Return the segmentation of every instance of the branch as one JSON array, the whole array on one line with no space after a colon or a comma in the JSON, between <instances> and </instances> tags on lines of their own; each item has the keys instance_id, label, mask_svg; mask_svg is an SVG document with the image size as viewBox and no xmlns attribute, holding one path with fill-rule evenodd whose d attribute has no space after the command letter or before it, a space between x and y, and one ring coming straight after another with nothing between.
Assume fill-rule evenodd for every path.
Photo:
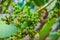
<instances>
[{"instance_id":1,"label":"branch","mask_svg":"<svg viewBox=\"0 0 60 40\"><path fill-rule=\"evenodd\" d=\"M48 16L48 11L46 10L44 11L43 11L41 15L40 22L35 28L34 30L41 30L41 29L46 22L46 20Z\"/></svg>"},{"instance_id":2,"label":"branch","mask_svg":"<svg viewBox=\"0 0 60 40\"><path fill-rule=\"evenodd\" d=\"M37 12L39 12L43 9L47 7L53 2L55 1L53 0L51 0L51 1L44 5L44 6L37 10Z\"/></svg>"}]
</instances>

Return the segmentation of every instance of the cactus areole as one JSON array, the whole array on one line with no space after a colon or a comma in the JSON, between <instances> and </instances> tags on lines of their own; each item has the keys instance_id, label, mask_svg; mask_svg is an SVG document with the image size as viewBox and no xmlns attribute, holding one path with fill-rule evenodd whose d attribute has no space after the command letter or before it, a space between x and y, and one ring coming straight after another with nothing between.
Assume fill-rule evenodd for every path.
<instances>
[{"instance_id":1,"label":"cactus areole","mask_svg":"<svg viewBox=\"0 0 60 40\"><path fill-rule=\"evenodd\" d=\"M0 38L5 38L9 37L15 33L17 32L17 27L11 24L10 25L6 24L2 21L1 23L0 21Z\"/></svg>"}]
</instances>

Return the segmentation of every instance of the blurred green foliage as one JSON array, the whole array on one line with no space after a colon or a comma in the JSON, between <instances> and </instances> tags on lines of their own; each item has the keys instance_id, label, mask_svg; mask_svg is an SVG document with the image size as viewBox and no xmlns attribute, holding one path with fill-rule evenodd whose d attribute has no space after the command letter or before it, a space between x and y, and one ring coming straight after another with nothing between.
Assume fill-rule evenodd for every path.
<instances>
[{"instance_id":1,"label":"blurred green foliage","mask_svg":"<svg viewBox=\"0 0 60 40\"><path fill-rule=\"evenodd\" d=\"M22 0L22 1L20 0L18 1L18 0L3 0L0 2L0 12L1 14L9 14L9 16L7 16L6 15L4 17L2 17L2 20L5 21L5 24L4 23L1 25L0 26L3 26L3 28L5 28L5 26L7 27L7 25L10 25L11 24L15 25L18 29L15 29L15 27L12 26L12 25L11 26L8 26L8 28L6 30L9 29L10 27L13 27L10 30L8 30L8 32L10 37L9 38L5 38L6 40L11 40L12 39L12 40L20 40L21 39L23 40L24 37L29 34L30 37L31 37L31 40L35 39L33 38L36 35L36 33L39 33L39 36L40 36L40 40L45 40L46 39L46 37L50 37L50 38L53 39L53 37L57 39L57 37L59 37L60 36L60 31L59 31L60 29L59 28L60 28L59 16L60 16L60 7L59 6L60 6L60 0ZM46 23L42 26L41 30L38 30L36 31L34 29L37 26L38 23L41 23L41 21L43 21L44 20L45 21L45 19L43 19L43 17L42 16L45 16L43 15L45 10L46 11L47 10L47 12L46 13L48 13L47 18L46 18ZM51 28L52 28L52 26L55 22L58 22L59 24L57 27L56 33L58 34L58 36L56 34L52 32L53 34L50 34ZM15 31L15 30L18 30L18 32L16 32L17 34L13 34L13 35L11 35L10 31L13 33L12 30ZM11 8L9 9L10 6L12 6L12 9ZM12 12L9 12L10 10L12 10ZM8 35L4 35L4 37ZM40 12L37 12L37 10ZM1 32L1 35L2 35L2 32ZM50 1L52 1L51 3ZM40 10L41 8L42 10ZM40 20L41 18L42 20ZM0 31L2 31L1 29ZM56 37L54 37L55 35ZM42 13L42 16L41 16ZM5 25L5 24L7 24ZM57 20L58 19L58 20ZM5 30L5 29L4 29ZM13 30L14 29L14 30ZM55 31L54 31L55 32ZM4 34L4 33L3 33ZM10 35L11 35L11 36ZM11 36L12 36L12 37ZM11 38L10 38L11 37ZM52 38L51 38L52 37Z\"/></svg>"}]
</instances>

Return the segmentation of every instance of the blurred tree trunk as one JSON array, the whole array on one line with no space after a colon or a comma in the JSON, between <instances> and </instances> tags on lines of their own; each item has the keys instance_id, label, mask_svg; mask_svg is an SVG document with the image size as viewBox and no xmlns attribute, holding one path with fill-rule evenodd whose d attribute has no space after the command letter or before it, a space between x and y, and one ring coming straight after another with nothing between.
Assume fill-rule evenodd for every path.
<instances>
[{"instance_id":1,"label":"blurred tree trunk","mask_svg":"<svg viewBox=\"0 0 60 40\"><path fill-rule=\"evenodd\" d=\"M2 7L0 7L0 15L2 11Z\"/></svg>"},{"instance_id":2,"label":"blurred tree trunk","mask_svg":"<svg viewBox=\"0 0 60 40\"><path fill-rule=\"evenodd\" d=\"M0 0L0 4L2 1L3 0Z\"/></svg>"}]
</instances>

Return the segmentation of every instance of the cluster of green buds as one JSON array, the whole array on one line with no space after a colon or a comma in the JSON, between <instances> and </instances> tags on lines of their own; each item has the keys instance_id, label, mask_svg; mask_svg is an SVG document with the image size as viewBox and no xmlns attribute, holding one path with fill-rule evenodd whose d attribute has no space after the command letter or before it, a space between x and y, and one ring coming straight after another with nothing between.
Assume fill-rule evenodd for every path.
<instances>
[{"instance_id":1,"label":"cluster of green buds","mask_svg":"<svg viewBox=\"0 0 60 40\"><path fill-rule=\"evenodd\" d=\"M38 17L39 14L37 12L32 12L30 11L30 7L29 6L27 7L25 6L24 8L22 8L18 5L17 4L11 3L14 8L13 8L13 11L12 14L9 14L9 17L7 17L5 16L5 18L2 18L3 21L6 21L7 24L11 24L11 23L14 23L14 25L16 25L19 28L18 33L15 35L16 37L22 38L29 34L32 39L36 32L36 31L34 31L35 26L37 25L40 19L39 19L39 17ZM14 20L16 20L14 21ZM14 37L14 35L13 36ZM27 9L26 9L27 8ZM12 15L13 15L13 16Z\"/></svg>"},{"instance_id":2,"label":"cluster of green buds","mask_svg":"<svg viewBox=\"0 0 60 40\"><path fill-rule=\"evenodd\" d=\"M11 14L7 15L9 14L4 14L2 18L1 19L3 22L4 20L6 24L10 24L14 23L14 18Z\"/></svg>"},{"instance_id":3,"label":"cluster of green buds","mask_svg":"<svg viewBox=\"0 0 60 40\"><path fill-rule=\"evenodd\" d=\"M17 13L17 15L18 15L16 20L15 25L19 27L21 31L19 33L20 36L23 37L29 34L30 34L31 38L33 37L36 32L34 30L35 26L38 24L39 20L38 13L34 12L30 12L29 7L26 12L25 10L24 14L23 12ZM23 11L24 11L24 10L23 9ZM32 34L31 35L31 33L32 33Z\"/></svg>"},{"instance_id":4,"label":"cluster of green buds","mask_svg":"<svg viewBox=\"0 0 60 40\"><path fill-rule=\"evenodd\" d=\"M2 0L0 4L0 8L1 6L3 10L2 9L2 13L8 13L8 9L10 5L12 2L12 0Z\"/></svg>"}]
</instances>

